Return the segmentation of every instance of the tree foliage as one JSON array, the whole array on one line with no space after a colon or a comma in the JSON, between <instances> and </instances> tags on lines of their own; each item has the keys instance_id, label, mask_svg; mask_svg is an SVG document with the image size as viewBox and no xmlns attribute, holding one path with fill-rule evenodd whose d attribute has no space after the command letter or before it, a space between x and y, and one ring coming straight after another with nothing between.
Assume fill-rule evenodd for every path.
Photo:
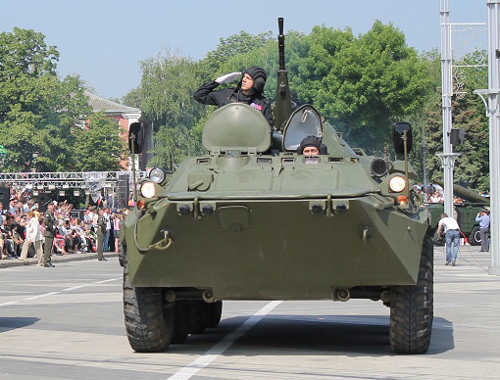
<instances>
[{"instance_id":1,"label":"tree foliage","mask_svg":"<svg viewBox=\"0 0 500 380\"><path fill-rule=\"evenodd\" d=\"M466 56L460 61L456 62L456 66L468 64L476 67L462 68L459 77L459 82L455 77L454 96L452 100L452 127L458 129L465 128L465 144L454 146L454 151L461 154L455 162L454 177L454 182L469 188L485 191L489 190L489 144L488 121L485 115L484 105L478 96L473 94L473 90L487 87L487 68L478 66L486 61L485 52L476 52ZM429 97L425 107L426 113L423 117L423 128L426 144L424 153L419 156L417 162L423 162L424 155L427 168L427 178L430 182L443 179L443 172L441 160L435 154L443 152L443 130L441 100L441 87L439 82ZM430 62L429 76L440 80L440 59L436 51L426 57ZM422 128L416 128L417 134ZM417 142L422 138L420 133Z\"/></svg>"},{"instance_id":2,"label":"tree foliage","mask_svg":"<svg viewBox=\"0 0 500 380\"><path fill-rule=\"evenodd\" d=\"M418 111L432 85L426 75L426 67L418 58L416 51L406 45L404 34L391 25L384 25L378 20L366 34L355 37L349 28L343 31L321 26L314 27L311 35L300 37L297 44L290 46L293 52L289 64L292 88L299 103L313 103L330 122L343 132L348 141L363 148L369 152L381 152L385 141L390 135L390 126L396 121Z\"/></svg>"},{"instance_id":3,"label":"tree foliage","mask_svg":"<svg viewBox=\"0 0 500 380\"><path fill-rule=\"evenodd\" d=\"M119 170L120 159L125 156L125 146L120 137L119 125L117 121L109 118L101 111L90 116L87 125L82 128L75 128L74 133L74 149L75 169L78 171L102 171Z\"/></svg>"},{"instance_id":4,"label":"tree foliage","mask_svg":"<svg viewBox=\"0 0 500 380\"><path fill-rule=\"evenodd\" d=\"M46 47L43 34L28 30L14 28L12 33L0 32L0 143L8 151L2 158L2 171L25 171L29 170L46 171L67 170L73 163L71 150L74 141L71 132L73 126L90 111L88 101L83 94L83 84L78 77L67 76L63 81L57 78L56 65L59 55L54 46Z\"/></svg>"}]
</instances>

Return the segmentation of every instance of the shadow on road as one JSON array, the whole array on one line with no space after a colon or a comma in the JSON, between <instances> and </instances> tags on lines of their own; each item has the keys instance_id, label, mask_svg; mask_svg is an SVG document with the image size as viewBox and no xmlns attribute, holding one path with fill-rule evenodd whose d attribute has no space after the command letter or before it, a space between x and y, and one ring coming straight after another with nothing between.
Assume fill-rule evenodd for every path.
<instances>
[{"instance_id":1,"label":"shadow on road","mask_svg":"<svg viewBox=\"0 0 500 380\"><path fill-rule=\"evenodd\" d=\"M0 317L0 333L20 328L23 328L34 324L38 322L41 318L33 317Z\"/></svg>"},{"instance_id":2,"label":"shadow on road","mask_svg":"<svg viewBox=\"0 0 500 380\"><path fill-rule=\"evenodd\" d=\"M239 355L319 355L380 356L395 355L391 349L389 341L389 320L388 316L373 315L353 316L311 315L272 315L265 318L234 343L231 348L223 353L224 356ZM246 320L245 316L223 319L218 328L206 330L203 334L191 334L184 345L170 345L169 352L184 353L202 351L208 347L214 345L240 326ZM431 346L427 354L435 355L453 349L454 345L452 324L445 319L435 317L433 327Z\"/></svg>"}]
</instances>

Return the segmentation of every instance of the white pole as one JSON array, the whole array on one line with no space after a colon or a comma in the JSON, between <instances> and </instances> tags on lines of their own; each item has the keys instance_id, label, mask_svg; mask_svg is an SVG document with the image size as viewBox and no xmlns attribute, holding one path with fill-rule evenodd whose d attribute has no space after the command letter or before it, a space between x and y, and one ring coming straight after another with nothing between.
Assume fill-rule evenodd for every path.
<instances>
[{"instance_id":1,"label":"white pole","mask_svg":"<svg viewBox=\"0 0 500 380\"><path fill-rule=\"evenodd\" d=\"M499 30L500 0L487 0L488 12L488 87L489 100L488 104L489 118L489 137L490 191L490 216L491 238L491 256L492 260L489 269L489 274L500 275L500 206L500 200L499 196L500 188L500 161L499 104L498 100L500 85L500 37Z\"/></svg>"},{"instance_id":2,"label":"white pole","mask_svg":"<svg viewBox=\"0 0 500 380\"><path fill-rule=\"evenodd\" d=\"M451 45L451 26L449 20L449 0L441 0L440 8L441 22L441 60L442 82L442 108L443 130L443 153L438 155L442 161L444 185L444 212L450 216L453 216L453 169L455 160L457 155L452 153L452 146L450 142L450 138L452 125L452 68Z\"/></svg>"}]
</instances>

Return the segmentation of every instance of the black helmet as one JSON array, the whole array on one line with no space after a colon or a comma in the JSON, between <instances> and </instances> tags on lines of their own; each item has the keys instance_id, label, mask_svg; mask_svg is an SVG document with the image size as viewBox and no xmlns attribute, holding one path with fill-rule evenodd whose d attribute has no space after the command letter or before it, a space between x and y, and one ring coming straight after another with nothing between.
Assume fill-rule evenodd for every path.
<instances>
[{"instance_id":1,"label":"black helmet","mask_svg":"<svg viewBox=\"0 0 500 380\"><path fill-rule=\"evenodd\" d=\"M267 80L267 74L265 70L257 66L252 66L245 69L244 74L247 73L252 79L254 83L253 84L253 89L256 93L261 94L263 92L266 80Z\"/></svg>"},{"instance_id":2,"label":"black helmet","mask_svg":"<svg viewBox=\"0 0 500 380\"><path fill-rule=\"evenodd\" d=\"M311 146L316 147L319 151L321 144L321 138L318 137L313 135L311 135L304 138L297 149L297 153L299 154L303 154L303 151L306 147Z\"/></svg>"}]
</instances>

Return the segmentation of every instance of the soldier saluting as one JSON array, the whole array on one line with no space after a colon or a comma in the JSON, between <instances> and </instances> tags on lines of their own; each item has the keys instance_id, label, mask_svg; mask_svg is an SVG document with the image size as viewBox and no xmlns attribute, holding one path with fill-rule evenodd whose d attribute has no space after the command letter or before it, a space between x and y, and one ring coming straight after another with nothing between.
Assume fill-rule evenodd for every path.
<instances>
[{"instance_id":1,"label":"soldier saluting","mask_svg":"<svg viewBox=\"0 0 500 380\"><path fill-rule=\"evenodd\" d=\"M44 214L44 224L45 228L44 235L45 239L44 250L44 254L43 267L52 267L56 266L51 263L51 253L54 239L55 235L55 225L56 221L53 210L54 210L54 204L51 200L47 207L47 209Z\"/></svg>"}]
</instances>

